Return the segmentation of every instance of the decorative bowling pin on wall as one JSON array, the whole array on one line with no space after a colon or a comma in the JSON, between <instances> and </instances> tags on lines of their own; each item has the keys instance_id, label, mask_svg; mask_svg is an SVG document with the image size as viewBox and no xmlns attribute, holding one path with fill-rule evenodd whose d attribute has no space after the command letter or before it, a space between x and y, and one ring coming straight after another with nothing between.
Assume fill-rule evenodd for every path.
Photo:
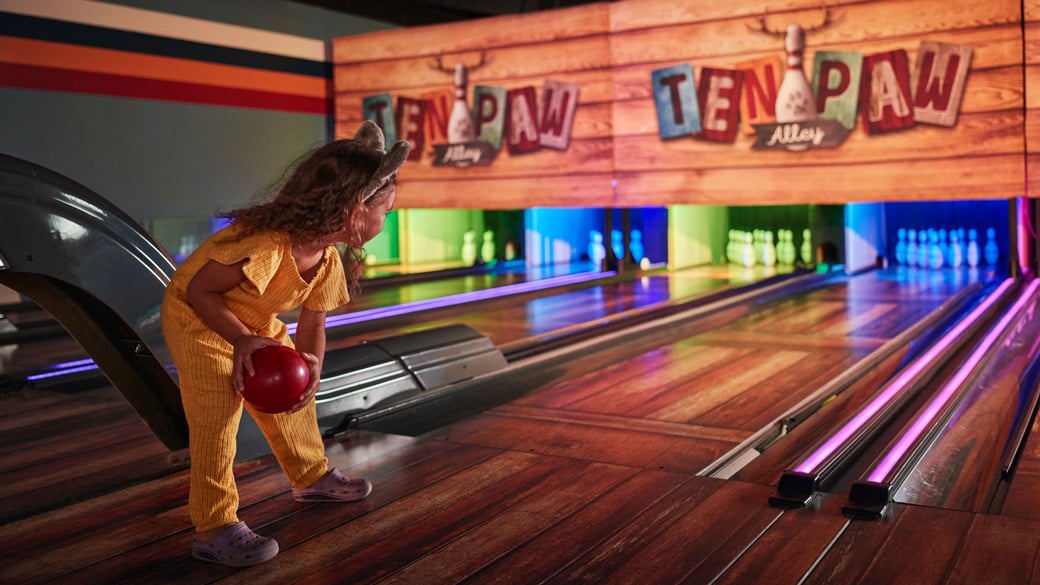
<instances>
[{"instance_id":1,"label":"decorative bowling pin on wall","mask_svg":"<svg viewBox=\"0 0 1040 585\"><path fill-rule=\"evenodd\" d=\"M1000 258L999 248L995 239L995 229L991 227L986 229L986 241L983 250L984 258L988 266L995 266Z\"/></svg>"},{"instance_id":2,"label":"decorative bowling pin on wall","mask_svg":"<svg viewBox=\"0 0 1040 585\"><path fill-rule=\"evenodd\" d=\"M476 240L476 232L473 230L468 230L463 235L463 243L461 251L462 263L467 266L473 266L476 262L478 256L478 252Z\"/></svg>"},{"instance_id":3,"label":"decorative bowling pin on wall","mask_svg":"<svg viewBox=\"0 0 1040 585\"><path fill-rule=\"evenodd\" d=\"M811 85L803 70L803 53L805 45L805 32L798 24L790 24L787 29L785 40L785 46L787 54L787 67L776 95L775 108L776 122L781 123L811 121L816 119L816 109L814 96Z\"/></svg>"},{"instance_id":4,"label":"decorative bowling pin on wall","mask_svg":"<svg viewBox=\"0 0 1040 585\"><path fill-rule=\"evenodd\" d=\"M449 117L448 122L447 137L450 144L468 143L476 140L475 126L466 101L467 77L467 67L460 62L455 65L453 80L455 97Z\"/></svg>"}]
</instances>

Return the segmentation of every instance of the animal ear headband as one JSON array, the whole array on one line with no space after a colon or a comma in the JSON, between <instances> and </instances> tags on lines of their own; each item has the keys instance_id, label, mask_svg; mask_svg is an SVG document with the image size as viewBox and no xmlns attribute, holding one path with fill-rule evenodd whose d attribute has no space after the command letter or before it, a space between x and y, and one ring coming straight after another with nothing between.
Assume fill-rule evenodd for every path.
<instances>
[{"instance_id":1,"label":"animal ear headband","mask_svg":"<svg viewBox=\"0 0 1040 585\"><path fill-rule=\"evenodd\" d=\"M397 141L383 157L382 161L377 170L363 188L362 201L366 202L387 185L405 162L410 151L410 144L406 141ZM370 120L366 120L359 128L355 136L354 140L364 147L376 150L381 153L385 152L385 141L383 133L379 126Z\"/></svg>"}]
</instances>

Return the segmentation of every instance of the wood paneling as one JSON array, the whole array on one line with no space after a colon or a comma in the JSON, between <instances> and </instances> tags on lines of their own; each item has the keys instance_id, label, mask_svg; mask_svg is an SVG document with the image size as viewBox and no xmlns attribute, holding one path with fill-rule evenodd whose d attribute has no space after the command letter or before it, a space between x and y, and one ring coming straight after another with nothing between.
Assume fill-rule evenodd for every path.
<instances>
[{"instance_id":1,"label":"wood paneling","mask_svg":"<svg viewBox=\"0 0 1040 585\"><path fill-rule=\"evenodd\" d=\"M1024 25L1023 29L1025 49L1023 53L1025 62L1024 75L1026 91L1026 103L1025 118L1027 195L1033 198L1040 198L1040 66L1040 15L1040 0L1024 0L1022 4Z\"/></svg>"},{"instance_id":2,"label":"wood paneling","mask_svg":"<svg viewBox=\"0 0 1040 585\"><path fill-rule=\"evenodd\" d=\"M362 119L361 99L388 91L396 100L450 87L451 76L432 67L440 56L443 64L487 62L470 72L469 86L538 87L547 79L578 84L580 93L569 149L512 155L504 148L489 166L462 169L432 166L430 154L404 168L398 206L510 208L541 206L635 206L689 203L735 205L950 199L1002 199L1026 192L1026 168L1040 168L1038 99L1025 90L1038 84L1040 0L975 2L963 0L841 0L823 5L815 0L734 0L724 3L678 0L663 5L655 0L624 0L561 10L360 35L334 40L337 132L349 135ZM794 21L807 29L804 71L810 75L815 51L858 51L869 54L905 49L912 68L921 40L967 45L972 48L971 64L955 126L948 128L919 124L901 131L867 136L860 122L837 148L796 152L751 150L752 136L740 134L733 143L716 143L685 137L663 140L659 135L650 78L653 70L689 62L698 76L703 67L729 68L758 57L784 55L783 37L752 30L764 23L770 30L781 30Z\"/></svg>"}]
</instances>

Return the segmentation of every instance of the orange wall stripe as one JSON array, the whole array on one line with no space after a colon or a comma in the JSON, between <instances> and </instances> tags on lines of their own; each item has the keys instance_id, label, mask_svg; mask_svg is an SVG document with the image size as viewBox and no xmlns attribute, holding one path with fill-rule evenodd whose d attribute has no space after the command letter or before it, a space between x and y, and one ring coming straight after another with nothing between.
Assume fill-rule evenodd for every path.
<instances>
[{"instance_id":1,"label":"orange wall stripe","mask_svg":"<svg viewBox=\"0 0 1040 585\"><path fill-rule=\"evenodd\" d=\"M29 66L133 77L182 83L305 96L324 99L328 92L329 80L309 76L160 56L5 36L0 36L0 62Z\"/></svg>"}]
</instances>

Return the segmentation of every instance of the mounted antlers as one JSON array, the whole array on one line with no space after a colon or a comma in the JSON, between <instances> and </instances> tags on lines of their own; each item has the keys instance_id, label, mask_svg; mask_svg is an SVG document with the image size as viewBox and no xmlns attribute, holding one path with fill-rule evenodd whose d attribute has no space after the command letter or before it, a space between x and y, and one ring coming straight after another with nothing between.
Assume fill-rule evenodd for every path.
<instances>
[{"instance_id":1,"label":"mounted antlers","mask_svg":"<svg viewBox=\"0 0 1040 585\"><path fill-rule=\"evenodd\" d=\"M443 64L443 55L438 55L434 62L428 64L430 68L436 70L451 74L454 74L454 67L445 67ZM480 55L480 59L478 63L474 65L467 66L467 70L472 72L490 62L490 61L485 50L481 50Z\"/></svg>"},{"instance_id":2,"label":"mounted antlers","mask_svg":"<svg viewBox=\"0 0 1040 585\"><path fill-rule=\"evenodd\" d=\"M778 30L769 27L766 21L768 11L764 11L756 20L756 25L745 23L748 29L755 32L760 32L783 38L786 34L786 27ZM837 18L832 21L832 14L829 7L824 4L821 8L823 15L822 22L814 26L808 27L802 27L805 32L809 32L817 30L829 25L838 20Z\"/></svg>"}]
</instances>

